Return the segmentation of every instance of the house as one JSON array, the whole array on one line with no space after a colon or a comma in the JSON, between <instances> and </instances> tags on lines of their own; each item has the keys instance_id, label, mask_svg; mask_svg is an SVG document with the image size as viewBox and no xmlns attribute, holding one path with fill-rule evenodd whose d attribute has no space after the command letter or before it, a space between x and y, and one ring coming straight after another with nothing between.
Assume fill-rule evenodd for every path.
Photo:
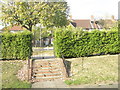
<instances>
[{"instance_id":1,"label":"house","mask_svg":"<svg viewBox=\"0 0 120 90\"><path fill-rule=\"evenodd\" d=\"M1 28L1 32L5 31L5 30L9 31L13 33L20 31L21 32L25 30L25 28L19 25L16 25L12 26L4 27L2 30Z\"/></svg>"},{"instance_id":2,"label":"house","mask_svg":"<svg viewBox=\"0 0 120 90\"><path fill-rule=\"evenodd\" d=\"M117 21L118 23L117 18L116 20L112 14L111 19L101 19L99 20L99 24L101 24L103 28L109 29L113 27L117 27Z\"/></svg>"},{"instance_id":3,"label":"house","mask_svg":"<svg viewBox=\"0 0 120 90\"><path fill-rule=\"evenodd\" d=\"M72 19L71 17L70 21L71 19L71 25L75 27L80 27L84 29L82 30L88 30L99 29L100 30L104 28L110 29L110 28L115 26L115 23L118 21L114 19L114 16L111 17L111 19L104 19L96 20L92 14L91 19Z\"/></svg>"},{"instance_id":4,"label":"house","mask_svg":"<svg viewBox=\"0 0 120 90\"><path fill-rule=\"evenodd\" d=\"M79 27L84 29L82 30L87 30L98 29L102 29L102 27L97 20L96 21L92 15L91 18L92 19L71 19L71 24L75 27Z\"/></svg>"}]
</instances>

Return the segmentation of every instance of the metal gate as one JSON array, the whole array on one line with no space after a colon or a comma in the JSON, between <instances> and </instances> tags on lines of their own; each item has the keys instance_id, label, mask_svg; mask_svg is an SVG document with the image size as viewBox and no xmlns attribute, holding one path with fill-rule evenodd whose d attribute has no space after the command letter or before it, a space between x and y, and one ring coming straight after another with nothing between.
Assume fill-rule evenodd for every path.
<instances>
[{"instance_id":1,"label":"metal gate","mask_svg":"<svg viewBox=\"0 0 120 90\"><path fill-rule=\"evenodd\" d=\"M51 33L51 36L45 37L42 35L42 29L40 29L39 32L35 33L37 32L34 32L33 45L32 50L33 48L33 54L31 58L34 59L43 59L54 58L55 57L54 54L53 41L53 33ZM37 39L36 37L37 34Z\"/></svg>"}]
</instances>

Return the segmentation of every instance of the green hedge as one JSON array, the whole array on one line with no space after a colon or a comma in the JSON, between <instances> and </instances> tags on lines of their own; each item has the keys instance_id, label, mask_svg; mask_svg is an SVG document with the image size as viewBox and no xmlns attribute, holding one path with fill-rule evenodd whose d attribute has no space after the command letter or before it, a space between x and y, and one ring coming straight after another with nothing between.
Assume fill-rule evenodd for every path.
<instances>
[{"instance_id":1,"label":"green hedge","mask_svg":"<svg viewBox=\"0 0 120 90\"><path fill-rule=\"evenodd\" d=\"M2 41L1 46L2 47L1 50L2 48L1 55L2 53L1 58L4 59L20 59L24 60L31 56L32 54L32 33L28 31L24 31L22 32L13 33L5 32L0 34L1 36L1 43Z\"/></svg>"},{"instance_id":2,"label":"green hedge","mask_svg":"<svg viewBox=\"0 0 120 90\"><path fill-rule=\"evenodd\" d=\"M54 42L55 54L57 57L61 57L61 55L64 55L64 57L77 57L93 55L100 54L113 54L120 53L120 49L118 39L118 31L117 29L105 30L100 31L98 30L94 30L89 32L87 31L83 31L79 28L58 28L55 30L54 37L55 35L54 40L55 38Z\"/></svg>"}]
</instances>

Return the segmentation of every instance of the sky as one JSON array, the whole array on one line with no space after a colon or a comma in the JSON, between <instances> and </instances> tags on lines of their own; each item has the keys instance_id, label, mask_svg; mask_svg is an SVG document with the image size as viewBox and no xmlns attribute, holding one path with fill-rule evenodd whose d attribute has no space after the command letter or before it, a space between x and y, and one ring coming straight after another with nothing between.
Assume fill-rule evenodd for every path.
<instances>
[{"instance_id":1,"label":"sky","mask_svg":"<svg viewBox=\"0 0 120 90\"><path fill-rule=\"evenodd\" d=\"M96 19L103 18L111 18L111 15L114 15L117 20L118 16L118 3L120 0L67 0L68 4L70 8L70 14L71 14L73 19L90 19L91 15L93 15Z\"/></svg>"}]
</instances>

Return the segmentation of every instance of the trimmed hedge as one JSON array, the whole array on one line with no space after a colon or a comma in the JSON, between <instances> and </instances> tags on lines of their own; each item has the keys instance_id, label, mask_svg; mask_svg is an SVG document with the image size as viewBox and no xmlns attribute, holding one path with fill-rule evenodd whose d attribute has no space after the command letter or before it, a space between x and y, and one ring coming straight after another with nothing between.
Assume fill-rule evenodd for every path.
<instances>
[{"instance_id":1,"label":"trimmed hedge","mask_svg":"<svg viewBox=\"0 0 120 90\"><path fill-rule=\"evenodd\" d=\"M2 44L1 42L2 50L1 52L2 56L1 54L2 59L20 59L24 60L29 58L27 57L30 57L32 54L32 33L29 31L25 31L21 32L13 33L8 32L10 33L7 32L1 33L1 38Z\"/></svg>"},{"instance_id":2,"label":"trimmed hedge","mask_svg":"<svg viewBox=\"0 0 120 90\"><path fill-rule=\"evenodd\" d=\"M89 32L87 31L83 31L79 28L58 28L55 30L54 37L55 35L54 40L55 38L54 42L55 54L57 57L61 57L63 55L65 57L69 57L67 58L74 57L80 57L92 55L101 54L115 54L120 53L120 49L118 39L118 31L117 29L105 30L100 31L98 30L94 30Z\"/></svg>"}]
</instances>

